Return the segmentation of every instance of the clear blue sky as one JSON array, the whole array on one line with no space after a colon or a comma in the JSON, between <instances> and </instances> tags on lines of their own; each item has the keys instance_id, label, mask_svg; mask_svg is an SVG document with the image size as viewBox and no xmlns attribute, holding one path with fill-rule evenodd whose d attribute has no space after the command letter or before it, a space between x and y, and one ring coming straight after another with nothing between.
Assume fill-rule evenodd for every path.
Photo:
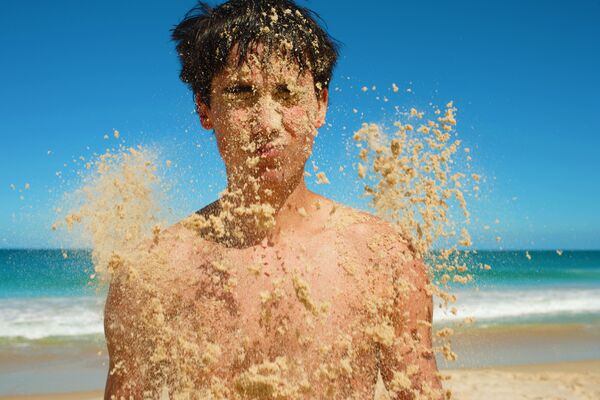
<instances>
[{"instance_id":1,"label":"clear blue sky","mask_svg":"<svg viewBox=\"0 0 600 400\"><path fill-rule=\"evenodd\" d=\"M333 182L329 187L310 185L321 193L358 207L359 186L352 170L346 176L334 177L339 165L350 161L343 144L362 121L385 121L385 106L374 97L387 95L395 106L425 108L428 103L443 104L452 99L459 109L459 132L466 146L473 148L474 167L486 177L481 201L472 206L476 219L473 229L479 248L499 248L493 237L501 235L503 248L600 248L600 134L598 123L600 104L600 3L596 1L499 1L410 1L347 2L325 1L299 2L316 10L326 22L330 33L344 44L332 86L342 89L331 93L330 128L320 131L314 157ZM225 182L210 132L202 131L193 114L192 96L178 79L179 64L168 32L195 3L191 1L11 1L3 2L0 17L0 133L2 137L0 179L0 247L48 247L54 243L49 228L59 193L77 185L72 158L102 151L110 144L102 136L118 128L127 144L151 145L174 162L170 178L178 189L173 205L181 216L213 200ZM363 85L378 87L377 93L359 91ZM401 91L392 97L391 82L399 85ZM54 176L61 169L66 183ZM480 230L486 224L493 226L491 231ZM22 190L30 182L31 190Z\"/></svg>"}]
</instances>

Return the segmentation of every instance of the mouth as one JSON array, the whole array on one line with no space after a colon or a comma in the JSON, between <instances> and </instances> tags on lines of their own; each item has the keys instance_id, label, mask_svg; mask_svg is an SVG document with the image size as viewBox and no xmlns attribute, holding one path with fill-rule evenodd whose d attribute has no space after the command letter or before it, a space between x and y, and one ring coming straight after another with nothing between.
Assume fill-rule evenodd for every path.
<instances>
[{"instance_id":1,"label":"mouth","mask_svg":"<svg viewBox=\"0 0 600 400\"><path fill-rule=\"evenodd\" d=\"M282 147L271 143L269 143L257 149L256 154L262 159L266 159L275 158L279 157L282 153Z\"/></svg>"}]
</instances>

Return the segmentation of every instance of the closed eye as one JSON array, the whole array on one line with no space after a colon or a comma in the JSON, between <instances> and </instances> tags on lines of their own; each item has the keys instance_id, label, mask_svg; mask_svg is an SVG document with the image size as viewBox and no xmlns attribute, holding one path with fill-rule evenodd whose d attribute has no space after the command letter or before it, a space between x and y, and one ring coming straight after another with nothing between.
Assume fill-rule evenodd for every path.
<instances>
[{"instance_id":1,"label":"closed eye","mask_svg":"<svg viewBox=\"0 0 600 400\"><path fill-rule=\"evenodd\" d=\"M291 90L289 88L287 84L278 84L276 88L278 93L287 95L291 94Z\"/></svg>"},{"instance_id":2,"label":"closed eye","mask_svg":"<svg viewBox=\"0 0 600 400\"><path fill-rule=\"evenodd\" d=\"M275 97L276 98L288 105L296 103L299 99L297 91L292 91L287 84L280 84L276 86Z\"/></svg>"},{"instance_id":3,"label":"closed eye","mask_svg":"<svg viewBox=\"0 0 600 400\"><path fill-rule=\"evenodd\" d=\"M253 86L249 85L240 84L237 84L226 87L224 90L225 93L232 94L250 94L254 93L255 90Z\"/></svg>"}]
</instances>

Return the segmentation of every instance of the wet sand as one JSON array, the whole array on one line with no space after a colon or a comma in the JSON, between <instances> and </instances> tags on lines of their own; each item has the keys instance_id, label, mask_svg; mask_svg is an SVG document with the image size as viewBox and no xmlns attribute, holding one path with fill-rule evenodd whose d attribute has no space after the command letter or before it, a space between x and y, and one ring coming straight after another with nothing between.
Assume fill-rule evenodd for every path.
<instances>
[{"instance_id":1,"label":"wet sand","mask_svg":"<svg viewBox=\"0 0 600 400\"><path fill-rule=\"evenodd\" d=\"M458 361L449 365L439 362L441 373L451 379L444 381L445 387L453 392L455 399L525 399L537 398L560 399L600 399L600 331L596 325L557 324L553 325L474 327L457 332L452 340L454 348L459 355ZM74 399L102 399L102 388L105 382L107 358L103 342L69 343L33 346L29 348L0 348L0 387L5 394L0 395L0 400L17 399L37 400ZM7 393L32 393L25 395L7 395Z\"/></svg>"},{"instance_id":2,"label":"wet sand","mask_svg":"<svg viewBox=\"0 0 600 400\"><path fill-rule=\"evenodd\" d=\"M103 391L91 391L89 392L77 392L69 393L47 394L32 395L14 396L0 397L0 399L5 400L99 400L103 398Z\"/></svg>"},{"instance_id":3,"label":"wet sand","mask_svg":"<svg viewBox=\"0 0 600 400\"><path fill-rule=\"evenodd\" d=\"M504 399L530 399L534 398L575 400L582 399L588 400L600 398L600 360L508 366L493 368L445 370L443 374L451 378L443 384L453 392L453 398L460 400L483 399L489 400ZM82 392L0 397L0 400L102 400L103 391Z\"/></svg>"},{"instance_id":4,"label":"wet sand","mask_svg":"<svg viewBox=\"0 0 600 400\"><path fill-rule=\"evenodd\" d=\"M534 398L555 399L600 399L600 358L595 355L599 341L597 329L578 325L484 328L468 330L457 334L453 341L457 351L461 356L456 364L446 367L440 363L441 373L450 379L444 381L444 386L452 391L454 399L530 399ZM44 346L28 351L12 349L9 353L5 348L0 359L0 370L5 391L11 385L19 392L36 393L36 387L48 394L8 395L0 396L0 400L83 400L102 399L102 388L106 374L106 354L96 354L101 347L99 343L86 345ZM576 361L541 362L534 357L537 363L522 363L523 356L545 354L551 359L576 359L579 354L578 348L587 348L590 360ZM82 386L73 386L77 381L80 385L87 380L89 390ZM53 380L53 386L47 386Z\"/></svg>"},{"instance_id":5,"label":"wet sand","mask_svg":"<svg viewBox=\"0 0 600 400\"><path fill-rule=\"evenodd\" d=\"M468 369L499 368L506 366L560 363L573 360L600 359L600 326L596 323L588 324L544 324L483 326L479 325L465 329L455 329L455 334L451 337L452 348L459 356L457 361L449 363L442 358L438 356L438 366L441 370L450 369Z\"/></svg>"}]
</instances>

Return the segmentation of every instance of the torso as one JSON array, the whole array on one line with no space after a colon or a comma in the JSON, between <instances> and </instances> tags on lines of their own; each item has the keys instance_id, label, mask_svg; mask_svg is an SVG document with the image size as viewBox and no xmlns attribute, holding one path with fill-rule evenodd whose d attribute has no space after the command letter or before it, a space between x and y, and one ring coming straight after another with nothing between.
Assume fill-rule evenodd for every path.
<instances>
[{"instance_id":1,"label":"torso","mask_svg":"<svg viewBox=\"0 0 600 400\"><path fill-rule=\"evenodd\" d=\"M176 229L172 235L178 240L167 240L152 251L161 254L164 261L161 268L147 264L148 269L140 275L142 280L154 282L149 297L161 299L147 305L165 314L164 321L153 317L143 331L154 331L144 348L155 347L147 359L169 353L162 361L170 364L170 375L186 381L182 384L171 379L169 385L197 388L202 385L213 395L220 390L231 391L224 398L235 398L236 393L254 393L255 398L372 398L377 371L376 349L363 333L368 316L368 301L375 291L372 267L374 255L368 244L374 218L344 207L328 218L323 227L280 237L277 243L261 244L244 248L229 248L204 240L184 229Z\"/></svg>"}]
</instances>

